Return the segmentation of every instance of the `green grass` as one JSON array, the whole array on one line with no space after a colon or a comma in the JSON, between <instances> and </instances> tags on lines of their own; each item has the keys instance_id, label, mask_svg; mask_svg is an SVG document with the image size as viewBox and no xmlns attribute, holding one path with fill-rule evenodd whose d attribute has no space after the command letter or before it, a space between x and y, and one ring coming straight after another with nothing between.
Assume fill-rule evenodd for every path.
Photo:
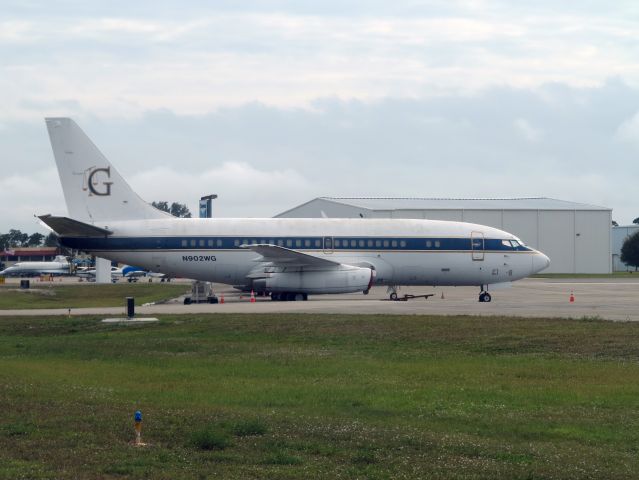
<instances>
[{"instance_id":1,"label":"green grass","mask_svg":"<svg viewBox=\"0 0 639 480\"><path fill-rule=\"evenodd\" d=\"M232 427L232 433L238 436L263 435L267 432L268 428L266 424L263 420L259 419L246 419L235 423Z\"/></svg>"},{"instance_id":2,"label":"green grass","mask_svg":"<svg viewBox=\"0 0 639 480\"><path fill-rule=\"evenodd\" d=\"M229 435L221 429L208 426L210 427L201 428L195 431L192 436L192 444L197 448L204 450L223 450L232 444Z\"/></svg>"},{"instance_id":3,"label":"green grass","mask_svg":"<svg viewBox=\"0 0 639 480\"><path fill-rule=\"evenodd\" d=\"M102 324L95 318L0 318L0 478L457 478L562 479L585 478L634 478L639 468L639 324L583 320L401 316L282 315L183 315L162 318L158 324L119 326ZM133 414L138 408L144 413L143 438L149 447L134 448Z\"/></svg>"},{"instance_id":4,"label":"green grass","mask_svg":"<svg viewBox=\"0 0 639 480\"><path fill-rule=\"evenodd\" d=\"M145 303L161 301L177 297L188 290L189 286L184 284L156 283L90 284L75 284L71 285L42 284L32 281L30 289L21 290L17 286L7 285L0 286L0 309L53 308L73 308L123 306L125 297L132 296L138 305Z\"/></svg>"}]
</instances>

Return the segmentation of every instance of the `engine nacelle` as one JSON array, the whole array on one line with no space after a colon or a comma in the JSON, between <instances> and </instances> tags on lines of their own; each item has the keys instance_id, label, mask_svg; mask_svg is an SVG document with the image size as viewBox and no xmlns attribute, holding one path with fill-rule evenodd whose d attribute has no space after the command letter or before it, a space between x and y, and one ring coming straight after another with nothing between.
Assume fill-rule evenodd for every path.
<instances>
[{"instance_id":1,"label":"engine nacelle","mask_svg":"<svg viewBox=\"0 0 639 480\"><path fill-rule=\"evenodd\" d=\"M268 277L253 280L253 288L258 291L277 292L291 292L311 294L330 294L362 292L368 290L373 283L375 273L373 269L350 266L343 266L343 268L325 271L300 271L271 273Z\"/></svg>"}]
</instances>

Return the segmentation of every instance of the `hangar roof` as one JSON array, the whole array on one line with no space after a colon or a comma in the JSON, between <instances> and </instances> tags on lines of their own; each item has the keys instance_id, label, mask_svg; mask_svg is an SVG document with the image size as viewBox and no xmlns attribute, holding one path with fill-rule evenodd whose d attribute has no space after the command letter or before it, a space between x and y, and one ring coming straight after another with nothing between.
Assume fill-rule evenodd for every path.
<instances>
[{"instance_id":1,"label":"hangar roof","mask_svg":"<svg viewBox=\"0 0 639 480\"><path fill-rule=\"evenodd\" d=\"M318 197L322 200L373 210L456 210L460 209L469 210L473 209L478 210L559 210L610 211L610 208L543 197L519 198L490 198L486 199L436 198L392 198L338 197Z\"/></svg>"}]
</instances>

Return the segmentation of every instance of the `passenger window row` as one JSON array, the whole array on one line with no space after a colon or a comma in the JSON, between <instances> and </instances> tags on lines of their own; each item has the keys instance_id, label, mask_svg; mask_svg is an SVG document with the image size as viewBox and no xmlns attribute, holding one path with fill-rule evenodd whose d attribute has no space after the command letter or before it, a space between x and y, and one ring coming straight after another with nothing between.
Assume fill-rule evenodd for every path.
<instances>
[{"instance_id":1,"label":"passenger window row","mask_svg":"<svg viewBox=\"0 0 639 480\"><path fill-rule=\"evenodd\" d=\"M326 245L323 247L322 239L317 238L311 239L282 239L264 238L260 239L252 238L237 238L233 239L233 246L238 247L242 245L265 244L275 245L288 248L312 248L316 249L331 248L330 241L331 236L325 239ZM333 243L335 249L390 248L407 248L408 245L406 240L381 239L359 239L335 238ZM220 248L225 245L223 239L220 238L216 239L181 239L181 247L216 247ZM426 248L440 248L442 243L438 240L426 240L425 243Z\"/></svg>"}]
</instances>

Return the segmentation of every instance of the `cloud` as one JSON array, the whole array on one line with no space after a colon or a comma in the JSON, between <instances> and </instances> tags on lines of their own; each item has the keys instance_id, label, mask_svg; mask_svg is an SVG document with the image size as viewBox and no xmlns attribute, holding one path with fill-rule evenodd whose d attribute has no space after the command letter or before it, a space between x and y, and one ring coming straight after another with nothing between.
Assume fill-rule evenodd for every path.
<instances>
[{"instance_id":1,"label":"cloud","mask_svg":"<svg viewBox=\"0 0 639 480\"><path fill-rule=\"evenodd\" d=\"M541 195L612 206L619 221L639 215L632 182L639 174L636 153L639 124L639 65L636 61L636 2L617 2L614 8L602 3L510 2L503 0L436 0L425 2L346 1L298 2L290 0L264 1L174 2L26 2L6 1L0 26L0 102L3 107L0 135L4 170L2 223L8 227L31 221L26 211L42 205L64 211L57 178L40 175L51 170L52 156L42 120L44 116L72 115L117 167L146 198L186 202L193 208L200 195L219 192L218 212L226 216L271 215L319 195L455 196L460 197ZM10 176L23 190L5 182Z\"/></svg>"},{"instance_id":2,"label":"cloud","mask_svg":"<svg viewBox=\"0 0 639 480\"><path fill-rule=\"evenodd\" d=\"M225 162L219 166L195 171L179 171L174 168L158 167L148 171L140 172L130 178L130 185L148 202L165 200L170 203L174 201L187 204L192 212L197 215L199 197L213 193L218 194L219 198L215 202L216 215L227 217L232 216L255 217L272 216L284 202L292 202L309 190L309 183L301 174L291 169L277 169L261 170L243 162Z\"/></svg>"},{"instance_id":3,"label":"cloud","mask_svg":"<svg viewBox=\"0 0 639 480\"><path fill-rule=\"evenodd\" d=\"M615 136L617 140L621 142L630 144L639 149L639 111L630 118L624 121L619 127L616 132Z\"/></svg>"},{"instance_id":4,"label":"cloud","mask_svg":"<svg viewBox=\"0 0 639 480\"><path fill-rule=\"evenodd\" d=\"M302 7L290 2L276 2L271 6L249 1L240 9L226 1L210 8L194 1L154 8L143 2L134 8L102 7L86 8L77 3L59 9L40 4L38 11L17 6L7 8L6 18L0 25L0 50L4 53L0 72L0 100L7 118L28 118L32 113L24 105L56 99L73 99L98 116L138 116L149 110L166 108L180 114L202 114L224 106L238 106L254 101L281 107L308 107L316 98L331 97L369 101L389 97L424 98L445 94L471 94L496 85L533 89L552 81L575 87L600 86L611 76L623 77L627 83L639 84L639 68L632 42L637 25L627 19L623 7L608 11L564 8L542 4L533 9L496 2L400 2L391 9L380 2L345 4L330 1L324 7Z\"/></svg>"},{"instance_id":5,"label":"cloud","mask_svg":"<svg viewBox=\"0 0 639 480\"><path fill-rule=\"evenodd\" d=\"M310 108L280 108L257 103L218 109L202 115L181 115L164 109L126 118L95 117L84 111L75 119L144 199L186 202L194 212L199 196L217 192L216 214L223 216L271 216L317 196L387 196L498 197L545 196L613 207L617 221L629 221L639 215L639 204L631 193L635 188L633 181L639 174L635 143L629 143L636 131L639 91L615 79L598 88L576 88L554 83L535 89L490 88L472 95L449 95L423 99L389 98L372 102L326 98L313 101ZM58 180L50 171L53 161L44 125L40 117L35 123L8 121L0 131L0 142L9 161L7 175L17 177L2 185L11 193L2 198L7 205L32 204L40 198L47 211L57 205L61 214L65 206L50 199L60 197ZM13 226L43 209L34 207L27 217L21 217L8 206L2 220ZM30 197L35 185L49 192L49 197ZM49 172L49 180L36 176L32 183L22 181L41 171ZM23 183L30 188L14 188Z\"/></svg>"},{"instance_id":6,"label":"cloud","mask_svg":"<svg viewBox=\"0 0 639 480\"><path fill-rule=\"evenodd\" d=\"M517 118L513 123L515 128L521 135L525 139L530 142L536 142L541 138L542 134L541 130L534 127L525 119L521 118Z\"/></svg>"},{"instance_id":7,"label":"cloud","mask_svg":"<svg viewBox=\"0 0 639 480\"><path fill-rule=\"evenodd\" d=\"M61 188L49 188L53 185L59 185L57 170L52 166L43 170L27 174L16 174L6 175L0 178L0 217L2 221L0 225L0 233L5 233L12 228L17 228L30 233L45 230L34 216L50 213L66 214L66 209Z\"/></svg>"}]
</instances>

